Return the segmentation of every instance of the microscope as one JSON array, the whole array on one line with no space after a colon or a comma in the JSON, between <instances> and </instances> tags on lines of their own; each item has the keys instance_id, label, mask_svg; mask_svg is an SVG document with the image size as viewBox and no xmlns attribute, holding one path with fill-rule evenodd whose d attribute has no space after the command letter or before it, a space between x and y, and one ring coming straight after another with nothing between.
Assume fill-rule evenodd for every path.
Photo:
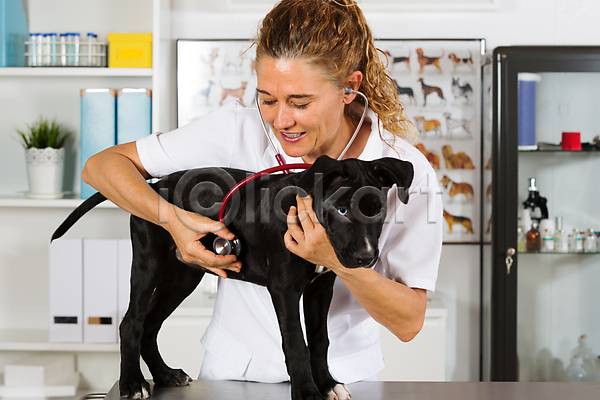
<instances>
[{"instance_id":1,"label":"microscope","mask_svg":"<svg viewBox=\"0 0 600 400\"><path fill-rule=\"evenodd\" d=\"M524 209L531 209L532 213L534 212L536 208L540 208L541 216L539 217L531 217L539 222L539 221L543 219L548 219L547 199L541 196L538 191L536 185L536 178L529 178L529 194L527 199L523 203Z\"/></svg>"}]
</instances>

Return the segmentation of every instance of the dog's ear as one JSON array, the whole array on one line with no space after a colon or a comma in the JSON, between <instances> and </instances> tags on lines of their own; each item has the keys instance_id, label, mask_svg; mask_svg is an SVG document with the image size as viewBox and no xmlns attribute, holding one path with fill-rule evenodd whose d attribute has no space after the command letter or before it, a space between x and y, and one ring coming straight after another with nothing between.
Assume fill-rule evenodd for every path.
<instances>
[{"instance_id":1,"label":"dog's ear","mask_svg":"<svg viewBox=\"0 0 600 400\"><path fill-rule=\"evenodd\" d=\"M331 180L339 178L344 175L342 166L340 162L326 155L322 155L315 161L309 169L304 172L302 177L298 181L296 185L304 190L308 194L312 194L315 187L315 183L317 179L322 178L324 179L323 184L326 186L331 183Z\"/></svg>"},{"instance_id":2,"label":"dog's ear","mask_svg":"<svg viewBox=\"0 0 600 400\"><path fill-rule=\"evenodd\" d=\"M409 188L412 182L414 175L414 169L412 163L392 158L383 158L372 161L373 169L374 173L378 176L381 182L384 187L390 187L394 184L396 184L398 189L397 191L399 199L405 204L408 202L409 192Z\"/></svg>"}]
</instances>

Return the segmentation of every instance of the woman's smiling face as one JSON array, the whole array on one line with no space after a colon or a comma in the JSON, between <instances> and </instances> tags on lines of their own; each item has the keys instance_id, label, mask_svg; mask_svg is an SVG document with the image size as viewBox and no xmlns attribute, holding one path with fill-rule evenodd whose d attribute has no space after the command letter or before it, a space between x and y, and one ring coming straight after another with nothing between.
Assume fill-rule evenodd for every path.
<instances>
[{"instance_id":1,"label":"woman's smiling face","mask_svg":"<svg viewBox=\"0 0 600 400\"><path fill-rule=\"evenodd\" d=\"M324 153L335 159L339 156L351 137L353 128L344 114L344 106L353 100L354 95L345 95L344 90L337 87L316 67L305 61L289 59L277 59L266 57L257 64L257 79L261 110L265 120L271 127L286 154L293 157L302 157L305 162L311 163Z\"/></svg>"}]
</instances>

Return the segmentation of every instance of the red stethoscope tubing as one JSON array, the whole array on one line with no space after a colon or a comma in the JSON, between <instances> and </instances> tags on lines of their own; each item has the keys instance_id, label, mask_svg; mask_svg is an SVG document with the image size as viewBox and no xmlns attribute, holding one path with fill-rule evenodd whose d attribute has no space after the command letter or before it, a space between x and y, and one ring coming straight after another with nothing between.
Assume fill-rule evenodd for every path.
<instances>
[{"instance_id":1,"label":"red stethoscope tubing","mask_svg":"<svg viewBox=\"0 0 600 400\"><path fill-rule=\"evenodd\" d=\"M282 158L280 165L263 170L249 176L235 185L235 186L231 188L224 198L221 204L218 217L220 222L224 224L224 218L225 210L226 206L233 195L242 187L248 183L256 179L269 174L276 172L287 171L293 169L306 169L310 168L311 164L302 163L292 164L285 164ZM277 156L281 157L281 155L277 153L276 158Z\"/></svg>"}]
</instances>

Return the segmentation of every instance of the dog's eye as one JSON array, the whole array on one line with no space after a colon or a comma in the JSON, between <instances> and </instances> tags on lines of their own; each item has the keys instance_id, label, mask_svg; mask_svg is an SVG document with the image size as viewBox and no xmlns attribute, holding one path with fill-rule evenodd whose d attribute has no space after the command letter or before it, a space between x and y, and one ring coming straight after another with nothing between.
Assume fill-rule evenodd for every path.
<instances>
[{"instance_id":1,"label":"dog's eye","mask_svg":"<svg viewBox=\"0 0 600 400\"><path fill-rule=\"evenodd\" d=\"M342 207L337 209L338 214L342 216L346 216L348 213L348 209L344 208L343 209Z\"/></svg>"}]
</instances>

